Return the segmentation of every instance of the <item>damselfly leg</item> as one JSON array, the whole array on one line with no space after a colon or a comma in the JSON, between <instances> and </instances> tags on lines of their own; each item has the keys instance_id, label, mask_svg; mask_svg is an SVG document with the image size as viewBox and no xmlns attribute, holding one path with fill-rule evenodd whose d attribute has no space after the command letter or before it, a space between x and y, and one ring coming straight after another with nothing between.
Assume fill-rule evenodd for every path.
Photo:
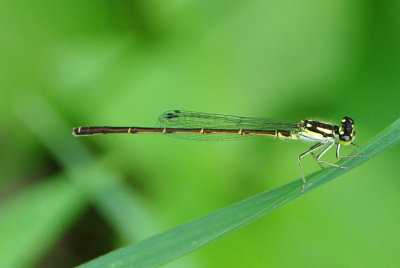
<instances>
[{"instance_id":1,"label":"damselfly leg","mask_svg":"<svg viewBox=\"0 0 400 268\"><path fill-rule=\"evenodd\" d=\"M303 153L298 156L298 161L301 173L302 178L303 180L302 193L304 193L304 191L306 184L306 180L304 175L303 168L301 162L301 158L309 154L325 145L324 143L318 143L314 145L313 145L310 149Z\"/></svg>"},{"instance_id":2,"label":"damselfly leg","mask_svg":"<svg viewBox=\"0 0 400 268\"><path fill-rule=\"evenodd\" d=\"M336 158L339 159L345 159L359 157L367 157L364 155L352 155L344 156L340 156L340 150L341 144L339 143L337 144L336 153ZM359 145L355 145L353 142L352 145L358 146Z\"/></svg>"},{"instance_id":3,"label":"damselfly leg","mask_svg":"<svg viewBox=\"0 0 400 268\"><path fill-rule=\"evenodd\" d=\"M348 168L348 167L320 160L323 155L328 151L336 144L336 158L339 159L343 159L359 157L366 157L363 155L356 155L340 156L340 152L341 144L332 142L333 143L318 143L311 147L310 149L303 153L298 156L298 160L302 177L303 181L303 185L302 190L303 194L306 184L306 180L304 176L303 169L301 162L301 158L309 154L310 154L314 157L316 161L320 166L322 168L323 168L322 164L328 165L331 166L338 168ZM321 151L323 152L319 153L315 158L314 150L315 151L319 149L327 144L327 146Z\"/></svg>"}]
</instances>

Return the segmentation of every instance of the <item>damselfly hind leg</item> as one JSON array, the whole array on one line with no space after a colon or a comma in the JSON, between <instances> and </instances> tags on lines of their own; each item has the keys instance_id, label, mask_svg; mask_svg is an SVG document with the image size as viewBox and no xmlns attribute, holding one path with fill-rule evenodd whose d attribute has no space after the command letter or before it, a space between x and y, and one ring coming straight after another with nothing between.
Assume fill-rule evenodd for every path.
<instances>
[{"instance_id":1,"label":"damselfly hind leg","mask_svg":"<svg viewBox=\"0 0 400 268\"><path fill-rule=\"evenodd\" d=\"M303 181L302 193L304 193L304 191L306 184L306 180L304 175L303 168L301 162L301 158L311 153L316 150L325 145L324 143L318 143L314 145L310 148L310 149L303 153L298 156L298 161L301 173L301 174Z\"/></svg>"}]
</instances>

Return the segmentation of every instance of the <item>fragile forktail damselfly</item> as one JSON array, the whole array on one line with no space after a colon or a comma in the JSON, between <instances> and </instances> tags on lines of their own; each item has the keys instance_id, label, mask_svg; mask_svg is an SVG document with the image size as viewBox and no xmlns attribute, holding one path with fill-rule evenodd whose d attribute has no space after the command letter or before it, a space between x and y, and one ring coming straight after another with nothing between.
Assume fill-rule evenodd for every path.
<instances>
[{"instance_id":1,"label":"fragile forktail damselfly","mask_svg":"<svg viewBox=\"0 0 400 268\"><path fill-rule=\"evenodd\" d=\"M340 156L340 149L341 145L355 145L353 141L355 137L354 122L350 117L343 117L341 121L341 126L334 125L312 120L303 120L298 123L288 122L281 122L265 119L214 114L188 111L178 110L173 110L166 112L159 116L158 127L115 127L105 126L79 127L73 129L73 135L80 136L119 133L133 134L148 133L157 133L189 139L204 140L227 140L258 135L271 136L283 139L301 140L316 143L306 151L298 156L298 162L303 182L303 192L306 185L306 181L301 162L301 158L309 154L313 155L318 163L340 168L348 168L343 166L321 160L321 157L336 144L336 159L356 157L361 155ZM324 148L316 157L313 152L320 148Z\"/></svg>"}]
</instances>

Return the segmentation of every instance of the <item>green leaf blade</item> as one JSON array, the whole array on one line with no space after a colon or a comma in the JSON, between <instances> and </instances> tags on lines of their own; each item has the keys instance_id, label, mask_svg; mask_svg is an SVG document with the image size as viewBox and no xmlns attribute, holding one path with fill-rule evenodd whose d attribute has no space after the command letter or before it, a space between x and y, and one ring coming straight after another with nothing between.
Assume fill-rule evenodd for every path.
<instances>
[{"instance_id":1,"label":"green leaf blade","mask_svg":"<svg viewBox=\"0 0 400 268\"><path fill-rule=\"evenodd\" d=\"M39 183L9 200L0 207L0 267L27 267L38 261L64 233L64 230L70 226L83 211L86 208L87 202L82 193L71 183L61 176L59 177L53 177L51 180Z\"/></svg>"}]
</instances>

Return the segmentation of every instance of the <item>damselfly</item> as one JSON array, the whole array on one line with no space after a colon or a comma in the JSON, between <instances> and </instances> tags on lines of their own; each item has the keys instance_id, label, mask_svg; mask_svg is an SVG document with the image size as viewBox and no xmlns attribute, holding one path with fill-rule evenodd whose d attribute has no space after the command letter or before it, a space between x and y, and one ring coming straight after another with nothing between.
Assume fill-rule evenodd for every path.
<instances>
[{"instance_id":1,"label":"damselfly","mask_svg":"<svg viewBox=\"0 0 400 268\"><path fill-rule=\"evenodd\" d=\"M283 139L301 140L315 143L312 147L298 156L298 162L303 182L303 192L306 185L306 181L302 167L301 158L309 154L313 155L318 163L327 165L339 168L348 168L343 166L321 160L322 156L336 144L336 159L356 157L361 155L340 156L340 149L341 145L355 145L353 141L355 137L354 122L350 117L343 117L341 121L341 126L334 125L312 120L303 120L298 123L288 122L280 122L266 119L243 117L178 110L174 110L166 112L159 116L158 125L155 127L116 127L104 126L82 127L74 128L72 133L76 136L118 133L134 134L145 133L157 133L189 139L204 140L227 140L254 136L258 135L271 136ZM317 156L313 153L318 149L323 149Z\"/></svg>"}]
</instances>

